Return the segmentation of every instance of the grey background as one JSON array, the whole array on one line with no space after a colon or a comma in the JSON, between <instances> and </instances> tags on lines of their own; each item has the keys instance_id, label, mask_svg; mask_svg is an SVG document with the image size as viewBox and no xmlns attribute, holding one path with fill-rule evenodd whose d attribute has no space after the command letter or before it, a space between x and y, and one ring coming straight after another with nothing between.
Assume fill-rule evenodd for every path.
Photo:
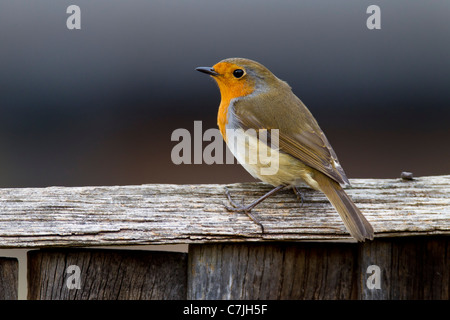
<instances>
[{"instance_id":1,"label":"grey background","mask_svg":"<svg viewBox=\"0 0 450 320\"><path fill-rule=\"evenodd\" d=\"M106 0L86 1L0 1L0 187L103 185L153 183L223 183L254 180L238 165L172 165L170 157L171 148L177 143L170 141L171 132L177 128L193 129L193 120L203 120L203 130L216 127L216 117L220 96L216 85L204 75L194 71L196 66L210 66L227 57L245 57L259 61L290 85L315 116L339 156L340 161L349 177L398 177L401 171L412 171L416 175L450 174L449 120L450 82L450 1L312 1L143 1ZM81 7L81 30L68 30L66 9L71 3ZM381 7L381 30L368 30L366 9L371 3Z\"/></svg>"}]
</instances>

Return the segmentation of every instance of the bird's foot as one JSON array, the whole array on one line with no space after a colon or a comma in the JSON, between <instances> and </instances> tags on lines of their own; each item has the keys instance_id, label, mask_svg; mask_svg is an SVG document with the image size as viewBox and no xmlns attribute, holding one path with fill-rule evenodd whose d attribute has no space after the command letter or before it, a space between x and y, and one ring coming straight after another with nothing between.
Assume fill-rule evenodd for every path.
<instances>
[{"instance_id":1,"label":"bird's foot","mask_svg":"<svg viewBox=\"0 0 450 320\"><path fill-rule=\"evenodd\" d=\"M261 222L260 221L251 211L256 205L258 203L252 203L248 205L244 205L244 199L243 197L241 201L241 205L240 205L233 200L230 193L228 188L225 187L225 192L231 206L229 206L225 204L225 208L229 211L236 212L240 212L244 213L254 222L261 227L262 231L263 234L264 232L264 228Z\"/></svg>"},{"instance_id":2,"label":"bird's foot","mask_svg":"<svg viewBox=\"0 0 450 320\"><path fill-rule=\"evenodd\" d=\"M293 189L294 192L301 204L300 206L303 207L304 203L304 197L302 193L297 189L298 188L294 186Z\"/></svg>"}]
</instances>

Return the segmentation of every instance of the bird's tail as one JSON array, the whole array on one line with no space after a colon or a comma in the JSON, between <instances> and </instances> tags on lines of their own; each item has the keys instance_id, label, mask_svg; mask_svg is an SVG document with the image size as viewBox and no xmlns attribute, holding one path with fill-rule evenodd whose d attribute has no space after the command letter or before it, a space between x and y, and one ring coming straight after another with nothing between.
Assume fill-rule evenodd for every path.
<instances>
[{"instance_id":1,"label":"bird's tail","mask_svg":"<svg viewBox=\"0 0 450 320\"><path fill-rule=\"evenodd\" d=\"M314 176L321 190L327 197L336 210L337 210L350 234L358 241L365 241L365 239L373 240L374 234L373 228L339 184L323 174Z\"/></svg>"}]
</instances>

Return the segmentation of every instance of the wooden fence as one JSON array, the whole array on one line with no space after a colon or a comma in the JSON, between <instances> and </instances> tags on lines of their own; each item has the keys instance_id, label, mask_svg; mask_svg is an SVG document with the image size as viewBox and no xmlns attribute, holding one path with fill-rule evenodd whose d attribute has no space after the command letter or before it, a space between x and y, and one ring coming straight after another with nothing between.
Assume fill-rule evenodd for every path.
<instances>
[{"instance_id":1,"label":"wooden fence","mask_svg":"<svg viewBox=\"0 0 450 320\"><path fill-rule=\"evenodd\" d=\"M28 299L310 299L449 299L450 281L450 175L412 179L354 179L348 193L375 228L375 241L356 243L349 236L339 216L323 195L308 188L302 188L306 202L301 206L292 192L284 191L266 200L254 210L264 226L265 233L244 214L230 213L224 207L226 200L224 185L154 185L99 187L65 187L0 189L0 248L28 249ZM0 258L0 299L17 299L18 267L17 258ZM252 201L271 188L261 183L226 185L234 197ZM156 244L189 244L188 252L172 252L106 249L107 246ZM92 246L105 248L93 250Z\"/></svg>"}]
</instances>

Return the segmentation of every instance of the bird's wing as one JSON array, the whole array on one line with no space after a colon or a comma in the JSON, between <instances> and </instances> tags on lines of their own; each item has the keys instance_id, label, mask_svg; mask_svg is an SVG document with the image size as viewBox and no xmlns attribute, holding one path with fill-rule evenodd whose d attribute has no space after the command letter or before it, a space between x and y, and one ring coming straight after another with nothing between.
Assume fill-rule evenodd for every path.
<instances>
[{"instance_id":1,"label":"bird's wing","mask_svg":"<svg viewBox=\"0 0 450 320\"><path fill-rule=\"evenodd\" d=\"M257 130L262 129L279 129L279 147L280 151L289 154L309 166L323 173L339 183L348 185L349 182L344 171L339 163L338 159L328 140L307 108L293 93L290 99L282 99L275 97L263 99L258 104L258 98L250 103L244 100L236 101L234 107L233 113L240 126L244 129L253 129ZM274 109L273 104L278 104L278 108Z\"/></svg>"}]
</instances>

